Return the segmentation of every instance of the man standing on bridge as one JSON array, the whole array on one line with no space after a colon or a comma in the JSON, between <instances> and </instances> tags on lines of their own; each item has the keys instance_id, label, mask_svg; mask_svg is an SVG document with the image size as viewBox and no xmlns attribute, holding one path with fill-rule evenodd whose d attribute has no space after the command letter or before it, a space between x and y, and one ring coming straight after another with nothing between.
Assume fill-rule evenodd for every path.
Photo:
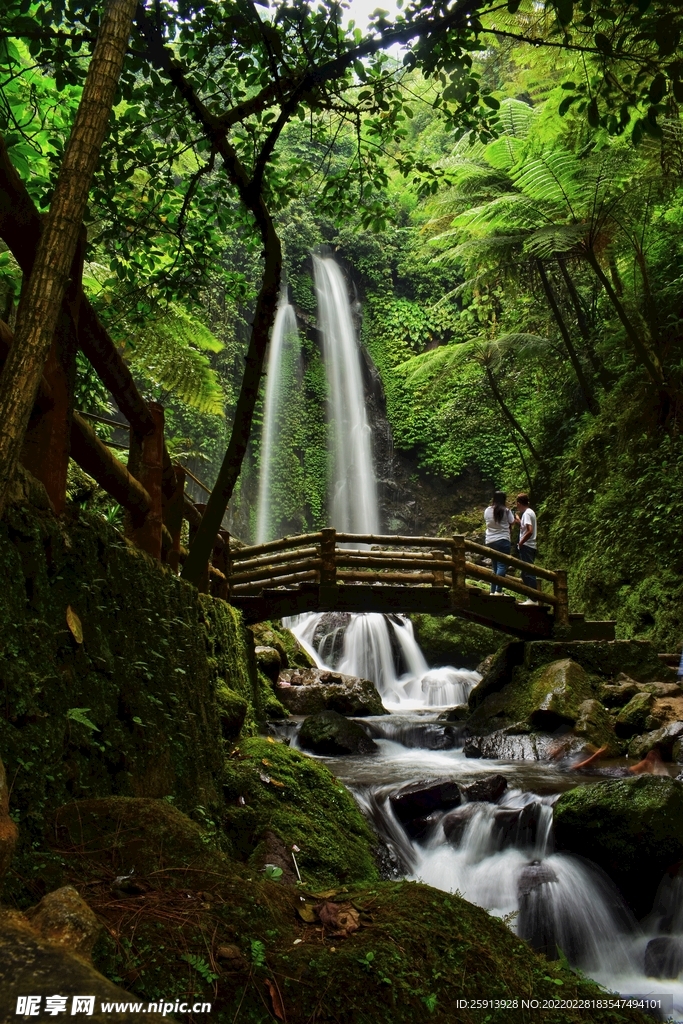
<instances>
[{"instance_id":1,"label":"man standing on bridge","mask_svg":"<svg viewBox=\"0 0 683 1024\"><path fill-rule=\"evenodd\" d=\"M518 515L517 520L520 526L520 532L517 546L519 559L533 566L535 561L537 549L537 521L535 512L530 508L528 494L520 493L516 499ZM535 590L537 589L537 576L522 571L522 583ZM530 599L524 604L533 604L537 603Z\"/></svg>"}]
</instances>

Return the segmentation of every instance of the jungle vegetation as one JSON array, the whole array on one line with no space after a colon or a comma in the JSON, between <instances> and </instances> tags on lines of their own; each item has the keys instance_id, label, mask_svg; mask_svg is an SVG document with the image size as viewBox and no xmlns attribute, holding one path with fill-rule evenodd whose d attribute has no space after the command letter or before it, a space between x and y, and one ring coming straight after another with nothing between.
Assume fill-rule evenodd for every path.
<instances>
[{"instance_id":1,"label":"jungle vegetation","mask_svg":"<svg viewBox=\"0 0 683 1024\"><path fill-rule=\"evenodd\" d=\"M394 18L379 10L368 32L347 25L344 9L335 3L261 6L239 3L141 3L136 7L112 111L82 218L88 231L84 280L91 303L122 347L146 396L163 401L175 449L193 456L214 489L185 574L191 579L228 503L248 503L248 478L258 469L259 386L283 268L303 324L312 329L315 312L308 259L312 248L332 245L355 278L363 301L362 340L380 372L395 446L415 458L419 472L451 481L472 470L487 484L528 490L541 511L545 558L570 567L574 603L592 614L618 618L622 635L651 636L664 648L680 642L683 559L679 539L683 498L681 292L683 133L678 105L683 102L682 13L665 2L566 0L410 4ZM8 155L41 212L56 216L54 198L105 5L8 0L0 17L0 128ZM293 444L300 471L283 500L305 526L325 523L325 467L318 456L324 424L324 381L310 330L300 394L304 425ZM21 275L10 250L0 255L1 312L22 339ZM83 357L79 357L79 407L103 412L109 400ZM7 368L0 379L0 409L10 387ZM385 52L394 42L402 45L398 58Z\"/></svg>"}]
</instances>

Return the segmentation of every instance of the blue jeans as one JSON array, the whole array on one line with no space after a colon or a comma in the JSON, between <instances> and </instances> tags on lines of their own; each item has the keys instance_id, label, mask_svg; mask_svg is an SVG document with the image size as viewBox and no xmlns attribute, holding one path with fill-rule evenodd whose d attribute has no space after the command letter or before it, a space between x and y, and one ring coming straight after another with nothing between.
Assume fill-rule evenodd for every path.
<instances>
[{"instance_id":1,"label":"blue jeans","mask_svg":"<svg viewBox=\"0 0 683 1024\"><path fill-rule=\"evenodd\" d=\"M536 549L527 547L526 543L518 548L518 556L520 560L532 565L534 564L536 556ZM536 576L522 571L521 576L521 580L523 584L533 589L538 589Z\"/></svg>"},{"instance_id":2,"label":"blue jeans","mask_svg":"<svg viewBox=\"0 0 683 1024\"><path fill-rule=\"evenodd\" d=\"M505 555L509 555L511 550L511 543L507 540L488 542L488 547ZM507 571L507 567L506 563L496 560L492 555L492 570L497 576L504 577ZM502 587L496 584L491 584L490 593L503 592Z\"/></svg>"}]
</instances>

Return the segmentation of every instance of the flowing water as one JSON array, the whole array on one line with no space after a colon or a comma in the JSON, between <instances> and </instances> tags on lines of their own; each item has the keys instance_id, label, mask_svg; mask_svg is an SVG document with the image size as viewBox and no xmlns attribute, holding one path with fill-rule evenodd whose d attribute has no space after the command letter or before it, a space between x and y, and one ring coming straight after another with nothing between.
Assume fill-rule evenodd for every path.
<instances>
[{"instance_id":1,"label":"flowing water","mask_svg":"<svg viewBox=\"0 0 683 1024\"><path fill-rule=\"evenodd\" d=\"M596 866L586 860L553 850L552 807L561 792L577 784L577 776L552 763L469 759L463 755L460 725L439 722L437 712L423 711L398 711L381 718L358 719L380 748L377 754L326 759L330 768L350 789L383 841L385 875L421 881L447 892L455 892L506 921L509 927L538 950L555 959L560 954L610 991L643 998L674 995L674 1018L683 1022L683 878L664 876L651 915L637 923L612 881ZM438 811L421 821L417 834L398 820L392 798L419 784L453 779L463 788L494 774L504 774L509 786L496 803L466 799L452 810ZM645 967L659 943L658 960L673 978L654 978ZM580 782L592 782L605 776L584 774ZM289 741L296 747L296 734L290 728Z\"/></svg>"},{"instance_id":2,"label":"flowing water","mask_svg":"<svg viewBox=\"0 0 683 1024\"><path fill-rule=\"evenodd\" d=\"M359 720L378 745L377 754L330 759L330 768L349 787L383 841L386 874L418 880L449 892L456 892L500 917L535 948L552 957L562 955L610 990L642 997L673 993L676 1019L683 1021L683 878L664 878L649 918L638 924L610 879L592 863L553 850L552 807L560 792L577 784L576 775L541 761L490 761L465 758L462 747L462 725L440 722L436 709L464 703L479 677L476 672L449 667L429 668L414 638L411 621L400 615L325 613L299 616L286 622L319 665L374 680L391 715ZM379 528L376 481L372 457L372 438L364 405L361 358L344 277L334 259L314 257L320 328L330 390L331 522L341 532L376 533ZM414 822L400 823L394 798L417 784L451 780L464 787L496 773L505 775L508 789L494 802L466 798L459 806L433 812ZM266 396L260 523L266 511L276 415ZM276 396L282 358L272 345L268 382ZM291 720L273 728L296 747L298 722Z\"/></svg>"},{"instance_id":3,"label":"flowing water","mask_svg":"<svg viewBox=\"0 0 683 1024\"><path fill-rule=\"evenodd\" d=\"M295 311L287 299L287 290L283 287L270 340L267 368L264 407L264 420L262 437L257 515L256 543L263 543L279 535L278 524L273 522L274 490L275 482L273 468L277 463L278 440L281 436L283 411L285 405L287 385L292 374L296 374L300 356L300 349Z\"/></svg>"}]
</instances>

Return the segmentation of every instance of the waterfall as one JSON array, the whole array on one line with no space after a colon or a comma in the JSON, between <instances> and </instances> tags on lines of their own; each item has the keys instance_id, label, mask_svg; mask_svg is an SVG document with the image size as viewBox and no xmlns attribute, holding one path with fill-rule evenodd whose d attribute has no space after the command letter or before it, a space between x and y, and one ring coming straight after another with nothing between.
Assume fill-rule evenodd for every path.
<instances>
[{"instance_id":1,"label":"waterfall","mask_svg":"<svg viewBox=\"0 0 683 1024\"><path fill-rule=\"evenodd\" d=\"M314 256L314 275L318 304L318 324L322 339L323 356L329 383L330 402L329 413L332 436L332 480L331 521L338 531L355 533L378 533L379 521L376 478L372 455L372 438L365 403L359 347L353 323L346 283L340 268L333 259Z\"/></svg>"},{"instance_id":2,"label":"waterfall","mask_svg":"<svg viewBox=\"0 0 683 1024\"><path fill-rule=\"evenodd\" d=\"M376 534L380 528L376 477L372 452L372 434L366 411L360 350L354 327L347 286L340 267L333 259L314 256L314 273L319 313L318 320L330 393L329 410L332 474L331 522L341 532ZM405 616L368 613L349 615L322 613L295 617L287 623L320 666L369 679L375 683L386 706L443 707L464 702L479 678L477 674L448 667L430 670L413 635L412 623Z\"/></svg>"},{"instance_id":3,"label":"waterfall","mask_svg":"<svg viewBox=\"0 0 683 1024\"><path fill-rule=\"evenodd\" d=\"M273 488L274 478L273 469L277 447L276 440L279 436L285 395L286 370L291 368L288 364L299 360L299 342L295 312L287 297L287 289L283 286L270 341L267 366L260 468L257 514L256 543L264 543L278 535L277 524L273 520Z\"/></svg>"}]
</instances>

